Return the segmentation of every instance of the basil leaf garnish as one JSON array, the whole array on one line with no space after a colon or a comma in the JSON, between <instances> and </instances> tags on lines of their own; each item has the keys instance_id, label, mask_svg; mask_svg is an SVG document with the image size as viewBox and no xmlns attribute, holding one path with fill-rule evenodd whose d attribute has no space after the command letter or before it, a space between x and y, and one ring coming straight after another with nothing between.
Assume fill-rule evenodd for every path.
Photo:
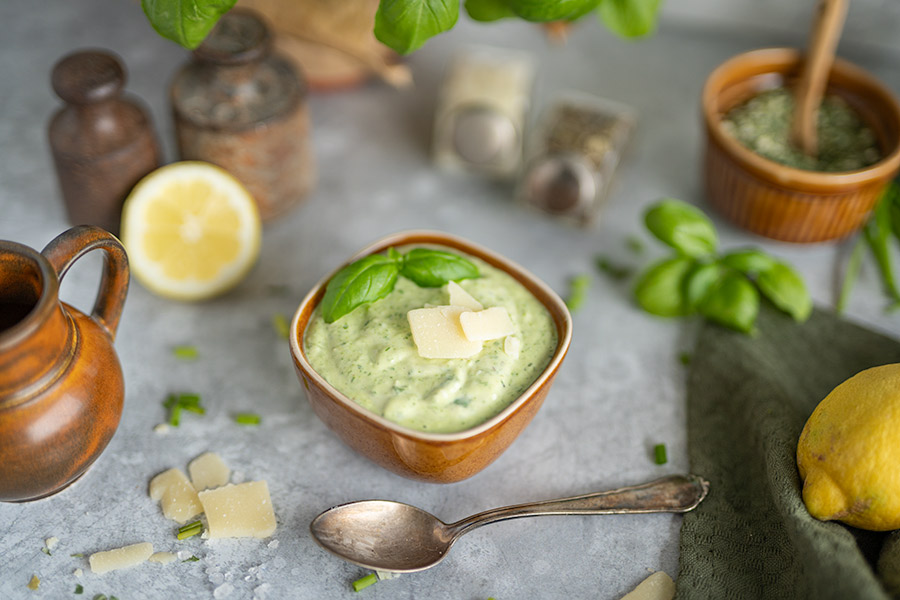
<instances>
[{"instance_id":1,"label":"basil leaf garnish","mask_svg":"<svg viewBox=\"0 0 900 600\"><path fill-rule=\"evenodd\" d=\"M698 257L708 256L717 250L718 238L712 222L705 216L703 212L691 205L684 202L672 199L665 199L650 209L645 216L645 223L650 232L664 243L672 247L685 256Z\"/></svg>"},{"instance_id":2,"label":"basil leaf garnish","mask_svg":"<svg viewBox=\"0 0 900 600\"><path fill-rule=\"evenodd\" d=\"M452 280L455 281L478 277L479 273L475 264L460 256L449 252L427 248L415 248L404 255L400 273L421 287L440 287Z\"/></svg>"},{"instance_id":3,"label":"basil leaf garnish","mask_svg":"<svg viewBox=\"0 0 900 600\"><path fill-rule=\"evenodd\" d=\"M688 312L694 312L706 299L711 291L716 286L726 270L723 266L715 262L712 263L700 264L694 267L688 275L685 281L685 307Z\"/></svg>"},{"instance_id":4,"label":"basil leaf garnish","mask_svg":"<svg viewBox=\"0 0 900 600\"><path fill-rule=\"evenodd\" d=\"M373 254L351 263L339 271L329 282L320 306L325 323L331 323L364 304L376 301L388 295L393 289L399 274L399 264L393 259L377 254Z\"/></svg>"},{"instance_id":5,"label":"basil leaf garnish","mask_svg":"<svg viewBox=\"0 0 900 600\"><path fill-rule=\"evenodd\" d=\"M485 22L489 22L516 16L504 0L465 0L465 9L471 19L476 21Z\"/></svg>"},{"instance_id":6,"label":"basil leaf garnish","mask_svg":"<svg viewBox=\"0 0 900 600\"><path fill-rule=\"evenodd\" d=\"M725 255L720 259L722 264L737 270L749 276L755 276L762 272L767 271L777 264L776 260L767 254L759 250L753 249L746 249L732 252Z\"/></svg>"},{"instance_id":7,"label":"basil leaf garnish","mask_svg":"<svg viewBox=\"0 0 900 600\"><path fill-rule=\"evenodd\" d=\"M694 261L686 257L678 257L662 261L649 268L640 278L635 289L635 297L639 305L646 311L652 314L670 317L683 315L687 313L684 290L685 278L694 266Z\"/></svg>"},{"instance_id":8,"label":"basil leaf garnish","mask_svg":"<svg viewBox=\"0 0 900 600\"><path fill-rule=\"evenodd\" d=\"M421 47L430 37L449 30L457 23L459 9L459 0L381 0L375 16L375 25L374 32L377 39L400 54L407 54Z\"/></svg>"},{"instance_id":9,"label":"basil leaf garnish","mask_svg":"<svg viewBox=\"0 0 900 600\"><path fill-rule=\"evenodd\" d=\"M144 13L155 30L163 37L173 41L188 49L193 49L199 46L222 15L232 8L237 0L142 0L141 4Z\"/></svg>"},{"instance_id":10,"label":"basil leaf garnish","mask_svg":"<svg viewBox=\"0 0 900 600\"><path fill-rule=\"evenodd\" d=\"M574 20L592 10L596 7L600 0L504 0L510 9L523 19L535 22L543 22L563 20Z\"/></svg>"},{"instance_id":11,"label":"basil leaf garnish","mask_svg":"<svg viewBox=\"0 0 900 600\"><path fill-rule=\"evenodd\" d=\"M798 322L803 322L808 318L812 310L812 302L808 291L802 278L790 267L782 263L776 263L770 269L759 274L756 283L763 294L779 309L789 314Z\"/></svg>"},{"instance_id":12,"label":"basil leaf garnish","mask_svg":"<svg viewBox=\"0 0 900 600\"><path fill-rule=\"evenodd\" d=\"M735 271L728 271L719 281L699 307L700 313L709 319L727 327L749 334L755 332L755 322L759 309L759 293L750 281L743 275Z\"/></svg>"},{"instance_id":13,"label":"basil leaf garnish","mask_svg":"<svg viewBox=\"0 0 900 600\"><path fill-rule=\"evenodd\" d=\"M599 6L599 15L602 22L613 32L624 38L633 38L643 36L653 32L656 26L660 0L603 0Z\"/></svg>"}]
</instances>

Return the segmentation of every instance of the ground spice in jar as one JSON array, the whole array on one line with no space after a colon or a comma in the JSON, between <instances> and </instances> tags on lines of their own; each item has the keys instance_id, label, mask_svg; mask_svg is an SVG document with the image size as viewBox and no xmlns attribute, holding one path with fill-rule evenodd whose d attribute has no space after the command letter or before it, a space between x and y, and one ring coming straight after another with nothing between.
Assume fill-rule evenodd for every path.
<instances>
[{"instance_id":1,"label":"ground spice in jar","mask_svg":"<svg viewBox=\"0 0 900 600\"><path fill-rule=\"evenodd\" d=\"M817 121L818 141L818 156L808 156L791 143L791 127L794 110L794 97L791 90L781 87L763 92L728 112L722 122L723 129L752 151L770 160L787 166L806 170L828 172L850 171L865 168L883 158L875 134L863 121L857 112L840 97L833 95L826 96L819 109Z\"/></svg>"},{"instance_id":2,"label":"ground spice in jar","mask_svg":"<svg viewBox=\"0 0 900 600\"><path fill-rule=\"evenodd\" d=\"M610 185L625 147L631 136L636 120L635 112L630 108L605 99L579 94L571 94L558 99L547 112L530 143L530 159L520 181L518 196L526 203L558 217L562 217L585 226L594 219L609 193Z\"/></svg>"}]
</instances>

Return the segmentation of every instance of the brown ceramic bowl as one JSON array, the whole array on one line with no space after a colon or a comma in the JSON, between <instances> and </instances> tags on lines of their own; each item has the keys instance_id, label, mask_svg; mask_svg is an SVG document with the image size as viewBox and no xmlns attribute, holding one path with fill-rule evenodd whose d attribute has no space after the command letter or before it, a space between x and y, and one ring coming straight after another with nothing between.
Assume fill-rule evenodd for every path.
<instances>
[{"instance_id":1,"label":"brown ceramic bowl","mask_svg":"<svg viewBox=\"0 0 900 600\"><path fill-rule=\"evenodd\" d=\"M312 313L323 297L326 285L334 273L322 279L303 300L295 314L291 325L290 346L295 367L313 410L347 445L386 469L416 480L439 483L448 483L463 480L481 471L497 458L515 439L530 422L541 406L569 346L572 332L572 320L564 302L545 284L516 264L485 248L458 237L441 232L420 230L396 233L375 242L352 257L348 263L367 255L384 251L389 247L413 244L438 244L470 254L511 275L529 290L548 310L557 328L558 340L556 349L547 367L525 392L497 415L478 426L461 432L445 434L425 433L396 424L362 407L333 387L311 367L303 351L303 338Z\"/></svg>"},{"instance_id":2,"label":"brown ceramic bowl","mask_svg":"<svg viewBox=\"0 0 900 600\"><path fill-rule=\"evenodd\" d=\"M721 127L721 118L732 108L764 90L783 85L792 86L798 77L801 60L800 51L788 48L774 48L750 51L733 57L714 70L707 80L702 94L702 107L707 139L704 175L707 198L724 215L742 227L764 236L784 241L805 243L841 238L853 232L863 224L885 186L900 169L900 107L892 93L871 75L848 62L838 59L831 70L827 92L842 97L876 133L883 156L882 160L864 169L836 173L814 172L784 166L762 157L745 147Z\"/></svg>"}]
</instances>

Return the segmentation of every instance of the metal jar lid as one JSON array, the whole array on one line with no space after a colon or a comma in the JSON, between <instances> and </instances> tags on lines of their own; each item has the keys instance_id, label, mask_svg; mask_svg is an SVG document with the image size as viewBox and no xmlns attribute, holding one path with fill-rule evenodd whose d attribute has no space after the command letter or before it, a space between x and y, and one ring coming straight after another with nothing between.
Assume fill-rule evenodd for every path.
<instances>
[{"instance_id":1,"label":"metal jar lid","mask_svg":"<svg viewBox=\"0 0 900 600\"><path fill-rule=\"evenodd\" d=\"M459 158L473 165L495 165L505 161L516 152L520 143L520 138L516 127L510 118L498 111L486 106L472 106L461 109L453 118L452 137L453 146Z\"/></svg>"},{"instance_id":2,"label":"metal jar lid","mask_svg":"<svg viewBox=\"0 0 900 600\"><path fill-rule=\"evenodd\" d=\"M598 185L586 158L576 154L550 154L536 159L529 165L523 178L522 195L525 202L552 214L561 215L578 215L586 213L595 199Z\"/></svg>"}]
</instances>

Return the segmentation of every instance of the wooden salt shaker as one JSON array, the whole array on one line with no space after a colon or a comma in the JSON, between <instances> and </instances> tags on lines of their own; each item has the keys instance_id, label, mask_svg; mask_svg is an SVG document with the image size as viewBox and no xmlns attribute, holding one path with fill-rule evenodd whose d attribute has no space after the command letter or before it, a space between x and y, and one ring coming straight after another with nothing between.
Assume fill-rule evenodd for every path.
<instances>
[{"instance_id":1,"label":"wooden salt shaker","mask_svg":"<svg viewBox=\"0 0 900 600\"><path fill-rule=\"evenodd\" d=\"M301 201L315 185L315 167L310 142L310 125L306 100L307 90L305 82L286 59L270 52L272 40L268 27L254 12L243 9L233 9L226 14L206 39L193 53L193 60L178 72L170 89L179 151L182 159L211 162L229 171L243 183L256 201L264 222L276 218Z\"/></svg>"},{"instance_id":2,"label":"wooden salt shaker","mask_svg":"<svg viewBox=\"0 0 900 600\"><path fill-rule=\"evenodd\" d=\"M54 114L48 125L49 142L69 221L73 224L90 224L99 226L113 233L118 233L123 202L137 181L160 165L160 150L149 115L139 103L121 95L126 78L122 63L114 54L100 50L83 50L64 56L53 68L51 79L53 90L67 104Z\"/></svg>"}]
</instances>

